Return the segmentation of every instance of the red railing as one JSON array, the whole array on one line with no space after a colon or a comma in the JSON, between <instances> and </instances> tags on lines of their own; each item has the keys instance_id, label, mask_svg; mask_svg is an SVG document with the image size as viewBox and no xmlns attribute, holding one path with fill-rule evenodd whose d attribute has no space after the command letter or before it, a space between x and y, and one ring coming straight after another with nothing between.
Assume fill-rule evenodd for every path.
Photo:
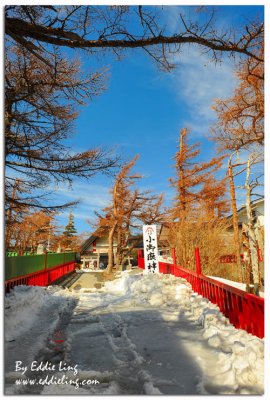
<instances>
[{"instance_id":1,"label":"red railing","mask_svg":"<svg viewBox=\"0 0 270 400\"><path fill-rule=\"evenodd\" d=\"M204 297L208 299L219 307L221 312L225 315L236 328L246 330L247 332L262 338L264 337L264 299L210 278L200 273L200 264L199 251L196 250L195 255L197 272L194 272L180 266L163 262L159 262L159 272L165 274L169 274L186 279L191 285L193 290ZM142 250L139 250L138 255L138 267L144 269L144 260Z\"/></svg>"},{"instance_id":2,"label":"red railing","mask_svg":"<svg viewBox=\"0 0 270 400\"><path fill-rule=\"evenodd\" d=\"M75 261L66 263L47 269L42 270L37 272L22 276L16 277L16 278L5 281L5 290L7 294L14 286L20 285L39 286L46 286L50 284L75 269Z\"/></svg>"}]
</instances>

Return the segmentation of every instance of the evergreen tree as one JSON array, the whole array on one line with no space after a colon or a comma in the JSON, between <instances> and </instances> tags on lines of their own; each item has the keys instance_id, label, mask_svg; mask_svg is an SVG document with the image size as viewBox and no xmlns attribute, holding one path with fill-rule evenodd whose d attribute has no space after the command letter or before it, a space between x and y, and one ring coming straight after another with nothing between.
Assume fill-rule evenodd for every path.
<instances>
[{"instance_id":1,"label":"evergreen tree","mask_svg":"<svg viewBox=\"0 0 270 400\"><path fill-rule=\"evenodd\" d=\"M63 233L64 236L69 238L74 237L77 233L77 231L74 224L74 217L72 211L70 211L68 222Z\"/></svg>"}]
</instances>

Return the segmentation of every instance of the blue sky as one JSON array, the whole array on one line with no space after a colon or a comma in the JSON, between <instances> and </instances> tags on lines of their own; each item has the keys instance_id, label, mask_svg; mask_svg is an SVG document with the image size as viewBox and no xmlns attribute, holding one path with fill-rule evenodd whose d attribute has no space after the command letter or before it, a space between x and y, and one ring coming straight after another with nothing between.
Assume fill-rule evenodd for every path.
<instances>
[{"instance_id":1,"label":"blue sky","mask_svg":"<svg viewBox=\"0 0 270 400\"><path fill-rule=\"evenodd\" d=\"M129 52L123 60L119 62L114 60L109 56L99 61L99 64L108 68L107 90L82 109L75 125L75 135L67 142L75 152L98 146L115 149L117 154L121 154L124 160L129 160L139 153L140 157L134 170L144 176L140 183L141 188L151 189L158 194L164 192L167 206L175 193L169 186L168 178L174 176L173 157L176 151L179 130L184 127L190 127L192 131L190 136L191 142L200 141L202 150L201 160L206 160L214 156L214 144L206 139L209 134L209 130L215 119L215 113L210 109L215 98L226 98L231 95L237 82L234 76L234 62L225 56L222 63L217 65L213 64L206 55L202 55L199 48L186 46L181 53L174 56L173 61L178 65L172 73L160 72L147 55L140 51ZM94 221L94 211L100 211L110 200L109 189L112 185L112 179L99 174L88 182L75 180L72 190L63 184L55 194L60 201L80 200L80 204L73 209L77 232L92 232L92 228L86 220ZM218 26L227 27L232 24L238 26L256 14L263 18L263 7L239 6L218 7L217 18ZM168 26L177 25L176 6L168 6ZM83 64L94 69L98 67L96 61L87 59L79 52ZM69 209L58 217L59 224L66 226ZM187 7L181 6L186 15L190 12ZM241 196L239 196L239 205L241 205Z\"/></svg>"}]
</instances>

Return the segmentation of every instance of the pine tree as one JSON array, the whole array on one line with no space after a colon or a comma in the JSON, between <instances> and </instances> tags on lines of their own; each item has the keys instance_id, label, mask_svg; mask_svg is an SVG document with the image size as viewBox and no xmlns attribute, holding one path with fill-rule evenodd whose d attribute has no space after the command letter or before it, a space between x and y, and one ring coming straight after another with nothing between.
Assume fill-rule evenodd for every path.
<instances>
[{"instance_id":1,"label":"pine tree","mask_svg":"<svg viewBox=\"0 0 270 400\"><path fill-rule=\"evenodd\" d=\"M74 217L72 211L70 211L68 222L63 233L64 236L68 238L70 238L74 237L77 233L77 231L74 224Z\"/></svg>"}]
</instances>

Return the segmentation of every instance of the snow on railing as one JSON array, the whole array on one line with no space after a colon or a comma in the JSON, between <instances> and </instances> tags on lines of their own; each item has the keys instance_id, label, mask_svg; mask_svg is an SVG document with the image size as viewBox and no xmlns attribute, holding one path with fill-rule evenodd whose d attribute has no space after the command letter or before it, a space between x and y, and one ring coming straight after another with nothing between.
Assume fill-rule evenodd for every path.
<instances>
[{"instance_id":1,"label":"snow on railing","mask_svg":"<svg viewBox=\"0 0 270 400\"><path fill-rule=\"evenodd\" d=\"M163 262L159 262L159 272L165 274L169 274L186 279L191 285L193 290L204 297L208 299L219 307L221 312L225 315L236 328L243 329L252 334L260 338L264 338L264 299L231 286L208 277L202 274L200 268L201 268L200 263L199 252L197 248L195 255L197 272L195 272L174 264ZM143 250L138 250L138 267L144 269L144 265Z\"/></svg>"}]
</instances>

